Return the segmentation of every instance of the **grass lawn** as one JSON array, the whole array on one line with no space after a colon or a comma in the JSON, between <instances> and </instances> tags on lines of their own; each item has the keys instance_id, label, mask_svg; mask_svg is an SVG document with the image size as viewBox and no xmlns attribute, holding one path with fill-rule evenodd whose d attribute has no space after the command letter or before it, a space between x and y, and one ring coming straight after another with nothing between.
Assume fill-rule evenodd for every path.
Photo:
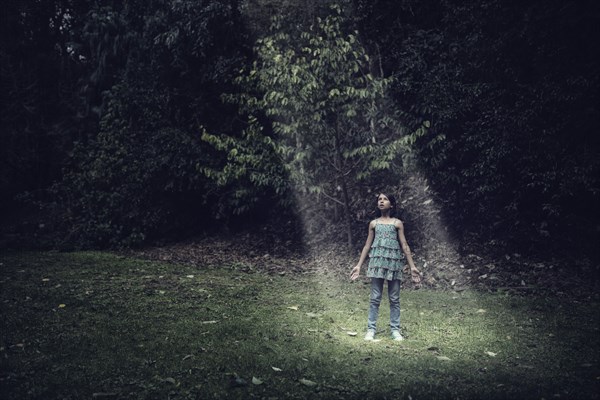
<instances>
[{"instance_id":1,"label":"grass lawn","mask_svg":"<svg viewBox=\"0 0 600 400\"><path fill-rule=\"evenodd\" d=\"M350 283L320 274L270 275L255 273L240 265L226 265L217 269L165 264L128 258L101 252L58 253L54 252L0 253L0 399L163 399L258 398L273 399L306 398L348 399L379 398L399 399L462 398L528 399L599 398L600 315L598 301L579 302L567 297L520 297L499 293L425 291L401 291L403 342L391 341L388 330L389 312L387 300L382 302L377 342L364 342L369 287L364 282Z\"/></svg>"}]
</instances>

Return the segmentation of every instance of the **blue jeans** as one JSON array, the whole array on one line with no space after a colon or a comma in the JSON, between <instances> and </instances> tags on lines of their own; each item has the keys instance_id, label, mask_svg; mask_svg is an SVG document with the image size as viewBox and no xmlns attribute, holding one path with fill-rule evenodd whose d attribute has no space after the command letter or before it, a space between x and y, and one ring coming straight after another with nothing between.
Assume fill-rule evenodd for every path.
<instances>
[{"instance_id":1,"label":"blue jeans","mask_svg":"<svg viewBox=\"0 0 600 400\"><path fill-rule=\"evenodd\" d=\"M382 298L382 293L385 280L380 278L371 278L371 285L370 304L368 316L368 329L376 330L376 324L378 316L380 303ZM388 281L388 294L390 306L390 327L392 331L396 330L400 330L400 280Z\"/></svg>"}]
</instances>

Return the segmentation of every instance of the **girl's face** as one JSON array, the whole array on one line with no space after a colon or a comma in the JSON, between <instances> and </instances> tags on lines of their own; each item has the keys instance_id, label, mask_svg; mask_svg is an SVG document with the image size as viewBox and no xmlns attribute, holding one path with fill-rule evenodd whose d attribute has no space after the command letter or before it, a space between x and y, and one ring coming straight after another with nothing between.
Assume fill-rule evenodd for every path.
<instances>
[{"instance_id":1,"label":"girl's face","mask_svg":"<svg viewBox=\"0 0 600 400\"><path fill-rule=\"evenodd\" d=\"M382 211L388 210L392 208L391 203L387 196L384 194L380 194L378 197L378 209Z\"/></svg>"}]
</instances>

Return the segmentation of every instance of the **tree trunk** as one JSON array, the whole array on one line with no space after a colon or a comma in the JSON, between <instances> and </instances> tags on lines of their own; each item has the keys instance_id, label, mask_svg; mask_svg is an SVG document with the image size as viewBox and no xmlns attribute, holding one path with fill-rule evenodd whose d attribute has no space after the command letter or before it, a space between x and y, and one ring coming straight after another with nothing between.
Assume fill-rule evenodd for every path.
<instances>
[{"instance_id":1,"label":"tree trunk","mask_svg":"<svg viewBox=\"0 0 600 400\"><path fill-rule=\"evenodd\" d=\"M352 230L352 220L350 206L350 202L347 185L346 179L342 176L341 183L343 196L344 210L346 226L348 245L348 249L352 249L353 245Z\"/></svg>"},{"instance_id":2,"label":"tree trunk","mask_svg":"<svg viewBox=\"0 0 600 400\"><path fill-rule=\"evenodd\" d=\"M348 190L347 179L344 174L343 164L339 138L340 134L339 129L339 124L336 118L335 145L335 153L334 164L340 176L340 180L343 198L343 202L344 206L343 213L346 226L347 240L348 248L352 249L353 244L352 233L352 223L350 205L350 200Z\"/></svg>"}]
</instances>

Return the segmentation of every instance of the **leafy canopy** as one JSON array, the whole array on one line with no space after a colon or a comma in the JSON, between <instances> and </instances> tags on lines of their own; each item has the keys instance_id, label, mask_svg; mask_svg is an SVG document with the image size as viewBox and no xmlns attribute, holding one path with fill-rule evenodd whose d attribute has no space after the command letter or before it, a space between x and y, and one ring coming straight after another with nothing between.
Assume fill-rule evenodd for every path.
<instances>
[{"instance_id":1,"label":"leafy canopy","mask_svg":"<svg viewBox=\"0 0 600 400\"><path fill-rule=\"evenodd\" d=\"M392 79L373 75L371 71L371 60L358 38L358 32L344 33L340 9L332 6L332 13L324 19L320 19L307 31L293 32L278 19L274 20L269 35L257 41L255 50L256 59L250 68L243 70L237 81L244 89L240 95L228 96L229 100L237 102L247 117L248 126L240 137L203 133L203 139L228 154L226 167L221 171L205 168L204 173L224 185L246 176L254 183L260 185L274 185L277 193L289 189L286 179L301 194L323 194L347 206L348 200L337 194L342 186L354 187L356 183L370 179L376 171L391 169L402 154L407 152L416 139L425 133L428 121L409 135L399 120L403 115L392 107L386 95ZM273 168L273 162L280 164L284 168Z\"/></svg>"}]
</instances>

